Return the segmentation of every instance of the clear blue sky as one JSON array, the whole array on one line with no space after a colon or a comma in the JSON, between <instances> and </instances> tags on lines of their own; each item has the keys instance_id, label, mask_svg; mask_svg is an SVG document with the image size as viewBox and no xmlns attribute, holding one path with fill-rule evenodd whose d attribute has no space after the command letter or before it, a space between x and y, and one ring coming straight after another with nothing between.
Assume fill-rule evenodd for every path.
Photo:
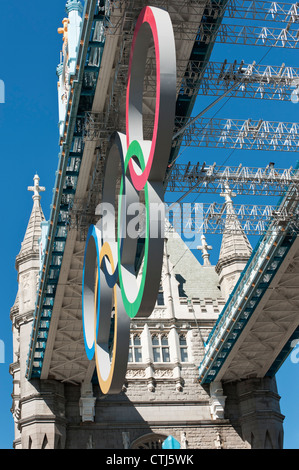
<instances>
[{"instance_id":1,"label":"clear blue sky","mask_svg":"<svg viewBox=\"0 0 299 470\"><path fill-rule=\"evenodd\" d=\"M2 267L0 271L0 280L2 304L0 320L0 340L5 341L5 363L0 365L0 449L11 449L14 434L12 417L10 411L12 403L12 379L8 372L9 365L12 361L12 335L9 314L17 293L17 275L14 265L26 228L32 207L32 193L27 192L27 186L32 185L34 173L38 172L41 185L46 186L47 192L42 194L42 205L46 218L48 218L58 159L58 135L57 86L56 67L59 62L59 53L61 49L61 36L56 32L65 14L65 0L54 0L47 2L32 0L25 2L11 0L7 2L2 2L0 22L0 77L5 83L5 104L0 104L1 166L2 208L1 238L2 256ZM281 396L281 409L285 417L285 448L299 448L299 413L297 404L299 393L299 364L293 364L288 358L278 375L278 390ZM290 103L264 103L256 101L252 104L247 100L229 100L219 112L216 117L253 118L292 121L297 121L299 107ZM256 166L266 166L269 161L275 161L278 168L287 167L296 163L295 154L257 154L235 151L227 163L233 165L241 162L245 165ZM263 48L234 48L232 54L232 45L215 50L215 61L218 55L228 59L242 57L248 63L254 59L258 62L269 49ZM181 158L180 162L196 159L210 163L216 162L222 164L230 151L220 152L212 149L208 152L195 154L193 150L185 151ZM288 65L297 66L295 59L299 52L273 51L268 52L265 63L279 65L284 62ZM208 240L214 247L212 259L216 261L219 239L207 236ZM197 107L198 111L205 105L206 101L200 100Z\"/></svg>"}]
</instances>

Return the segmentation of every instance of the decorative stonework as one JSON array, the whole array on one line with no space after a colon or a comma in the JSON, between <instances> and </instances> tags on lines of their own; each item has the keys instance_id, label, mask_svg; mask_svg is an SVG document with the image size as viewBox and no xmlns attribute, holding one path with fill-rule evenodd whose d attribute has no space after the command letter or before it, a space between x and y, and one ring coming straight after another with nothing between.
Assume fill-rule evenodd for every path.
<instances>
[{"instance_id":1,"label":"decorative stonework","mask_svg":"<svg viewBox=\"0 0 299 470\"><path fill-rule=\"evenodd\" d=\"M225 404L226 396L223 395L223 391L222 387L221 382L212 382L210 385L210 410L211 416L213 420L220 419L224 419L224 408Z\"/></svg>"},{"instance_id":2,"label":"decorative stonework","mask_svg":"<svg viewBox=\"0 0 299 470\"><path fill-rule=\"evenodd\" d=\"M217 449L222 449L223 447L223 443L221 439L220 433L218 431L216 439L214 442L216 450Z\"/></svg>"},{"instance_id":3,"label":"decorative stonework","mask_svg":"<svg viewBox=\"0 0 299 470\"><path fill-rule=\"evenodd\" d=\"M141 369L128 369L126 374L126 378L129 379L144 379L146 376L145 370Z\"/></svg>"},{"instance_id":4,"label":"decorative stonework","mask_svg":"<svg viewBox=\"0 0 299 470\"><path fill-rule=\"evenodd\" d=\"M154 371L154 375L155 379L169 378L173 378L173 371L170 369L157 369Z\"/></svg>"},{"instance_id":5,"label":"decorative stonework","mask_svg":"<svg viewBox=\"0 0 299 470\"><path fill-rule=\"evenodd\" d=\"M91 383L85 384L83 383L81 386L81 396L79 401L80 413L80 414L82 418L82 422L92 422L94 421L95 413L95 407L96 399L93 395L93 388Z\"/></svg>"},{"instance_id":6,"label":"decorative stonework","mask_svg":"<svg viewBox=\"0 0 299 470\"><path fill-rule=\"evenodd\" d=\"M130 433L128 432L122 432L123 448L125 449L129 449L130 447Z\"/></svg>"}]
</instances>

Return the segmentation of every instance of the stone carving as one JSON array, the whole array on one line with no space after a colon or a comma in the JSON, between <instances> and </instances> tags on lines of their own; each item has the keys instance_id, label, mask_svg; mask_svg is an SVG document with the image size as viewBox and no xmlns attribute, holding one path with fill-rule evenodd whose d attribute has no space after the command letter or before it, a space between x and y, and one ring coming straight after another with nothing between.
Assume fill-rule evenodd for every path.
<instances>
[{"instance_id":1,"label":"stone carving","mask_svg":"<svg viewBox=\"0 0 299 470\"><path fill-rule=\"evenodd\" d=\"M223 391L222 387L221 382L212 382L210 385L210 408L211 416L213 420L219 419L223 419L224 417L224 409L226 397L223 395Z\"/></svg>"}]
</instances>

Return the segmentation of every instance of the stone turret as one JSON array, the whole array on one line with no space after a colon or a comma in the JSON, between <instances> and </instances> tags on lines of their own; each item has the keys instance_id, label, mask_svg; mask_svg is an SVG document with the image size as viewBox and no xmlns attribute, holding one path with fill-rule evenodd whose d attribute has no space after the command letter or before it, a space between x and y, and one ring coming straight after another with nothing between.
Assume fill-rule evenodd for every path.
<instances>
[{"instance_id":1,"label":"stone turret","mask_svg":"<svg viewBox=\"0 0 299 470\"><path fill-rule=\"evenodd\" d=\"M20 307L20 314L28 312L34 309L37 285L37 278L40 266L39 257L39 240L41 236L41 225L45 218L40 203L40 192L45 190L45 188L39 186L39 179L38 175L34 175L34 186L27 187L29 191L33 191L33 206L25 234L20 251L16 258L16 268L18 272L19 291L18 295Z\"/></svg>"},{"instance_id":2,"label":"stone turret","mask_svg":"<svg viewBox=\"0 0 299 470\"><path fill-rule=\"evenodd\" d=\"M33 191L33 206L25 234L20 251L16 258L16 267L18 274L18 283L19 287L15 303L11 310L11 317L13 328L13 362L10 366L10 370L14 383L12 411L15 422L16 430L15 448L20 447L20 425L22 402L22 396L24 393L24 380L30 335L32 327L32 321L34 312L40 266L39 245L39 241L41 234L41 225L45 218L40 203L40 192L46 189L39 186L39 178L36 174L34 177L34 186L27 187L29 191Z\"/></svg>"},{"instance_id":3,"label":"stone turret","mask_svg":"<svg viewBox=\"0 0 299 470\"><path fill-rule=\"evenodd\" d=\"M68 0L66 7L66 12L68 13L68 17L62 20L63 27L58 28L58 33L62 35L63 43L61 60L56 70L59 81L58 82L58 96L59 118L59 122L58 124L60 137L62 137L64 129L66 106L69 96L71 80L76 71L76 64L80 33L82 20L81 16L83 9L81 2L77 0Z\"/></svg>"},{"instance_id":4,"label":"stone turret","mask_svg":"<svg viewBox=\"0 0 299 470\"><path fill-rule=\"evenodd\" d=\"M234 210L232 200L235 195L226 184L225 192L220 195L225 198L226 212L226 219L224 232L220 252L219 259L215 269L219 277L219 282L223 296L227 300L247 262L250 257L252 252L252 248L248 239L243 230Z\"/></svg>"}]
</instances>

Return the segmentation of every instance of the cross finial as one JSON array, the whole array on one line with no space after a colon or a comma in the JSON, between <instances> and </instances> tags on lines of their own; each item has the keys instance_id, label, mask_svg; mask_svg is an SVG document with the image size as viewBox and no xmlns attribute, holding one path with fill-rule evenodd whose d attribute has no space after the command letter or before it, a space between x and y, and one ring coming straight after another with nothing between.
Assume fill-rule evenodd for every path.
<instances>
[{"instance_id":1,"label":"cross finial","mask_svg":"<svg viewBox=\"0 0 299 470\"><path fill-rule=\"evenodd\" d=\"M40 199L40 194L38 193L45 191L45 187L40 187L39 185L39 181L40 179L38 175L36 173L33 179L34 181L34 186L30 186L28 187L28 191L33 191L33 199L35 204L36 200L38 202Z\"/></svg>"},{"instance_id":2,"label":"cross finial","mask_svg":"<svg viewBox=\"0 0 299 470\"><path fill-rule=\"evenodd\" d=\"M202 244L202 245L197 247L198 249L202 251L202 255L204 263L203 266L211 266L210 260L209 259L210 255L208 251L208 250L212 250L212 246L208 245L206 241L206 239L204 235L201 236Z\"/></svg>"},{"instance_id":3,"label":"cross finial","mask_svg":"<svg viewBox=\"0 0 299 470\"><path fill-rule=\"evenodd\" d=\"M228 182L224 183L224 191L219 195L225 198L225 202L228 203L232 203L232 197L236 197L236 193L233 192L230 188Z\"/></svg>"}]
</instances>

